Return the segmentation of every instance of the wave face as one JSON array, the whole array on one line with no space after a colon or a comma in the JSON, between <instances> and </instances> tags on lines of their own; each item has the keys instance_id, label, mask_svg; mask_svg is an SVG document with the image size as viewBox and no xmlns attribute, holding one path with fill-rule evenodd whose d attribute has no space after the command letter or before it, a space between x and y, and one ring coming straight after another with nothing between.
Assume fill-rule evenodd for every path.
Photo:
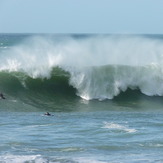
<instances>
[{"instance_id":1,"label":"wave face","mask_svg":"<svg viewBox=\"0 0 163 163\"><path fill-rule=\"evenodd\" d=\"M163 96L163 36L110 35L29 35L19 36L3 36L0 37L1 44L0 45L0 89L8 94L13 94L17 92L25 92L26 96L31 91L33 91L32 95L42 96L39 94L45 94L49 96L54 95L57 91L57 94L62 94L75 97L75 94L86 100L96 99L100 100L111 99L123 92L129 89L136 90L138 89L142 93L149 96ZM23 98L22 93L21 96Z\"/></svg>"}]
</instances>

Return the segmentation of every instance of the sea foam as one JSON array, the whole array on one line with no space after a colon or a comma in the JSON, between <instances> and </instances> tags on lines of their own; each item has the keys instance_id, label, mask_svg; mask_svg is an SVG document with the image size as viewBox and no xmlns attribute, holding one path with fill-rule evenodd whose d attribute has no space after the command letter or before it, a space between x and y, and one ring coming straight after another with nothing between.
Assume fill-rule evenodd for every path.
<instances>
[{"instance_id":1,"label":"sea foam","mask_svg":"<svg viewBox=\"0 0 163 163\"><path fill-rule=\"evenodd\" d=\"M117 131L122 131L130 133L134 133L138 131L136 129L132 129L127 127L126 126L115 123L104 122L104 126L101 128L104 128L116 131L119 130Z\"/></svg>"},{"instance_id":2,"label":"sea foam","mask_svg":"<svg viewBox=\"0 0 163 163\"><path fill-rule=\"evenodd\" d=\"M51 78L51 73L54 67L59 67L70 74L70 78L69 82L77 91L77 95L87 100L93 99L97 99L101 100L106 99L111 99L118 95L121 91L125 91L129 88L134 89L139 89L143 93L150 96L163 96L163 40L159 39L139 36L117 35L95 35L84 37L62 36L55 36L51 37L41 36L36 36L28 38L18 45L16 45L2 52L0 56L0 71L17 72L23 72L33 78Z\"/></svg>"},{"instance_id":3,"label":"sea foam","mask_svg":"<svg viewBox=\"0 0 163 163\"><path fill-rule=\"evenodd\" d=\"M20 155L22 156L18 155L2 155L4 156L0 156L0 162L9 163L19 163L30 162L41 163L46 162L48 161L44 159L40 156L42 155Z\"/></svg>"}]
</instances>

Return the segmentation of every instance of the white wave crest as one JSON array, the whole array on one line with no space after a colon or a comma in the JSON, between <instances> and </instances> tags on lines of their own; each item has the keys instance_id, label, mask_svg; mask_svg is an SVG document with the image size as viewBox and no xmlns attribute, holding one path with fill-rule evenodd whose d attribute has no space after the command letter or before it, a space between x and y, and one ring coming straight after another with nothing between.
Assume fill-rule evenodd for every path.
<instances>
[{"instance_id":1,"label":"white wave crest","mask_svg":"<svg viewBox=\"0 0 163 163\"><path fill-rule=\"evenodd\" d=\"M125 91L129 88L134 89L139 89L143 93L150 96L163 96L163 40L154 38L148 38L137 36L111 36L107 35L99 36L94 36L77 38L73 37L56 36L49 38L41 36L33 37L29 38L21 44L13 47L3 52L0 56L0 71L20 71L26 73L33 78L50 78L52 69L57 66L70 73L70 84L77 89L77 94L81 97L87 100L93 99L97 99L101 100L106 99L111 99L118 95L121 91Z\"/></svg>"}]
</instances>

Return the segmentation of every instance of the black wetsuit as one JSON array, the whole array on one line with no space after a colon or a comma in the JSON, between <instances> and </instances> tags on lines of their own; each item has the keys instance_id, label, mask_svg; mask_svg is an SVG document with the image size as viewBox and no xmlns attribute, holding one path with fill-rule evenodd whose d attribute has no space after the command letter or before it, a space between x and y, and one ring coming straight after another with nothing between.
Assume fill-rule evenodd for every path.
<instances>
[{"instance_id":1,"label":"black wetsuit","mask_svg":"<svg viewBox=\"0 0 163 163\"><path fill-rule=\"evenodd\" d=\"M0 97L1 99L5 99L4 95L1 93L0 92Z\"/></svg>"},{"instance_id":2,"label":"black wetsuit","mask_svg":"<svg viewBox=\"0 0 163 163\"><path fill-rule=\"evenodd\" d=\"M47 112L48 113L46 113L43 115L51 116L51 114Z\"/></svg>"}]
</instances>

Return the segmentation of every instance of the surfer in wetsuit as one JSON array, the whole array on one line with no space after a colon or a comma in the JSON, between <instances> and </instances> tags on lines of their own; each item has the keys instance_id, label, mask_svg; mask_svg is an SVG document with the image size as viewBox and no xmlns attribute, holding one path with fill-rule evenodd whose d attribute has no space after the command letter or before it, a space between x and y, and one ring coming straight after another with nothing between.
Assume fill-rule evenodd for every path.
<instances>
[{"instance_id":1,"label":"surfer in wetsuit","mask_svg":"<svg viewBox=\"0 0 163 163\"><path fill-rule=\"evenodd\" d=\"M48 112L47 112L43 115L50 116L52 115Z\"/></svg>"},{"instance_id":2,"label":"surfer in wetsuit","mask_svg":"<svg viewBox=\"0 0 163 163\"><path fill-rule=\"evenodd\" d=\"M1 99L5 99L4 95L1 93L0 92L0 97Z\"/></svg>"}]
</instances>

